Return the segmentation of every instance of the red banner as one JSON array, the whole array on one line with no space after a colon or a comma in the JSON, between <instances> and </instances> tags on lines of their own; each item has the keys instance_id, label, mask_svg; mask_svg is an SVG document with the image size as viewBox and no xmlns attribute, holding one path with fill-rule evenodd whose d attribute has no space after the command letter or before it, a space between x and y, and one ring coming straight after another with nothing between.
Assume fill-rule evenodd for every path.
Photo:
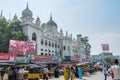
<instances>
[{"instance_id":1,"label":"red banner","mask_svg":"<svg viewBox=\"0 0 120 80\"><path fill-rule=\"evenodd\" d=\"M38 55L34 57L35 59L35 61L46 62L50 62L51 61L52 63L52 56L42 56Z\"/></svg>"},{"instance_id":2,"label":"red banner","mask_svg":"<svg viewBox=\"0 0 120 80\"><path fill-rule=\"evenodd\" d=\"M9 51L9 53L12 53L18 55L35 55L36 53L36 42L20 41L16 40L10 40Z\"/></svg>"},{"instance_id":3,"label":"red banner","mask_svg":"<svg viewBox=\"0 0 120 80\"><path fill-rule=\"evenodd\" d=\"M14 62L16 57L16 55L14 54L2 53L0 53L0 62Z\"/></svg>"},{"instance_id":4,"label":"red banner","mask_svg":"<svg viewBox=\"0 0 120 80\"><path fill-rule=\"evenodd\" d=\"M102 44L102 50L104 51L109 50L109 44Z\"/></svg>"},{"instance_id":5,"label":"red banner","mask_svg":"<svg viewBox=\"0 0 120 80\"><path fill-rule=\"evenodd\" d=\"M72 55L71 60L80 61L80 57L78 56L73 56Z\"/></svg>"}]
</instances>

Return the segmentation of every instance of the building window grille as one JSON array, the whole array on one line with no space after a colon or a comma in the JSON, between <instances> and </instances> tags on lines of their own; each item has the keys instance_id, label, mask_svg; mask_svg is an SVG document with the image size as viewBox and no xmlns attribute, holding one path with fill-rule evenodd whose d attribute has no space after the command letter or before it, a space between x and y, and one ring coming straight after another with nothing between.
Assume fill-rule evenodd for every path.
<instances>
[{"instance_id":1,"label":"building window grille","mask_svg":"<svg viewBox=\"0 0 120 80\"><path fill-rule=\"evenodd\" d=\"M58 43L58 47L59 49L59 45Z\"/></svg>"},{"instance_id":2,"label":"building window grille","mask_svg":"<svg viewBox=\"0 0 120 80\"><path fill-rule=\"evenodd\" d=\"M52 41L52 47L54 47L54 43Z\"/></svg>"},{"instance_id":3,"label":"building window grille","mask_svg":"<svg viewBox=\"0 0 120 80\"><path fill-rule=\"evenodd\" d=\"M40 50L43 51L43 49Z\"/></svg>"},{"instance_id":4,"label":"building window grille","mask_svg":"<svg viewBox=\"0 0 120 80\"><path fill-rule=\"evenodd\" d=\"M49 46L51 46L51 41L49 41Z\"/></svg>"},{"instance_id":5,"label":"building window grille","mask_svg":"<svg viewBox=\"0 0 120 80\"><path fill-rule=\"evenodd\" d=\"M64 50L66 50L66 47L64 45Z\"/></svg>"},{"instance_id":6,"label":"building window grille","mask_svg":"<svg viewBox=\"0 0 120 80\"><path fill-rule=\"evenodd\" d=\"M55 48L57 48L57 43L55 43Z\"/></svg>"},{"instance_id":7,"label":"building window grille","mask_svg":"<svg viewBox=\"0 0 120 80\"><path fill-rule=\"evenodd\" d=\"M45 40L45 45L47 45L47 40Z\"/></svg>"},{"instance_id":8,"label":"building window grille","mask_svg":"<svg viewBox=\"0 0 120 80\"><path fill-rule=\"evenodd\" d=\"M43 53L40 54L43 55Z\"/></svg>"},{"instance_id":9,"label":"building window grille","mask_svg":"<svg viewBox=\"0 0 120 80\"><path fill-rule=\"evenodd\" d=\"M47 52L47 50L44 51Z\"/></svg>"},{"instance_id":10,"label":"building window grille","mask_svg":"<svg viewBox=\"0 0 120 80\"><path fill-rule=\"evenodd\" d=\"M41 41L42 46L44 42L42 38Z\"/></svg>"}]
</instances>

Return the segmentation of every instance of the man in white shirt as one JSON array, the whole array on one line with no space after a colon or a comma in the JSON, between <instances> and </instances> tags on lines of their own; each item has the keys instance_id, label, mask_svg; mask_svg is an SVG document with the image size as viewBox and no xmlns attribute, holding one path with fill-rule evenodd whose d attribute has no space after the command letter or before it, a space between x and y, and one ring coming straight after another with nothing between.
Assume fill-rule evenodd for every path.
<instances>
[{"instance_id":1,"label":"man in white shirt","mask_svg":"<svg viewBox=\"0 0 120 80\"><path fill-rule=\"evenodd\" d=\"M19 80L23 80L24 78L24 73L23 75L24 71L24 68L22 67L20 67L19 71L18 69L18 73L19 77L18 75L19 79Z\"/></svg>"},{"instance_id":2,"label":"man in white shirt","mask_svg":"<svg viewBox=\"0 0 120 80\"><path fill-rule=\"evenodd\" d=\"M43 80L48 80L47 74L48 72L48 68L46 66L43 70L44 76L43 74L44 78Z\"/></svg>"},{"instance_id":3,"label":"man in white shirt","mask_svg":"<svg viewBox=\"0 0 120 80\"><path fill-rule=\"evenodd\" d=\"M119 64L118 59L115 59L114 63L116 64L112 66L111 65L110 72L113 72L114 76L114 80L120 80L120 68Z\"/></svg>"}]
</instances>

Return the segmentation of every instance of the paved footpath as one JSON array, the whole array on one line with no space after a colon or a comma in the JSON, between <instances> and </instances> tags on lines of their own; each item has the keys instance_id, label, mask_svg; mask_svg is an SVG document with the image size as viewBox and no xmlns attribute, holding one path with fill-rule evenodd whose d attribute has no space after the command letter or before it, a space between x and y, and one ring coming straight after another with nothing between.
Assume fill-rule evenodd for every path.
<instances>
[{"instance_id":1,"label":"paved footpath","mask_svg":"<svg viewBox=\"0 0 120 80\"><path fill-rule=\"evenodd\" d=\"M82 79L75 78L75 80L104 80L104 74L101 72L97 72L92 74L86 74L85 77L84 75ZM64 78L65 77L61 76L58 78L53 78L48 80L64 80ZM112 76L107 76L107 80L112 80L111 77Z\"/></svg>"}]
</instances>

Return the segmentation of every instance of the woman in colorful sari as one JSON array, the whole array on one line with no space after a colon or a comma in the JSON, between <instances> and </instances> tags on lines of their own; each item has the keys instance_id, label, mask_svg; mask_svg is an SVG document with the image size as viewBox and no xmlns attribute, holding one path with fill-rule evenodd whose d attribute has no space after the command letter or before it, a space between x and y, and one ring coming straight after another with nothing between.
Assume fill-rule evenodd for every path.
<instances>
[{"instance_id":1,"label":"woman in colorful sari","mask_svg":"<svg viewBox=\"0 0 120 80\"><path fill-rule=\"evenodd\" d=\"M82 69L83 68L78 68L78 74L80 79L82 79L83 74Z\"/></svg>"},{"instance_id":2,"label":"woman in colorful sari","mask_svg":"<svg viewBox=\"0 0 120 80\"><path fill-rule=\"evenodd\" d=\"M64 80L68 80L69 75L68 72L67 68L64 68Z\"/></svg>"}]
</instances>

